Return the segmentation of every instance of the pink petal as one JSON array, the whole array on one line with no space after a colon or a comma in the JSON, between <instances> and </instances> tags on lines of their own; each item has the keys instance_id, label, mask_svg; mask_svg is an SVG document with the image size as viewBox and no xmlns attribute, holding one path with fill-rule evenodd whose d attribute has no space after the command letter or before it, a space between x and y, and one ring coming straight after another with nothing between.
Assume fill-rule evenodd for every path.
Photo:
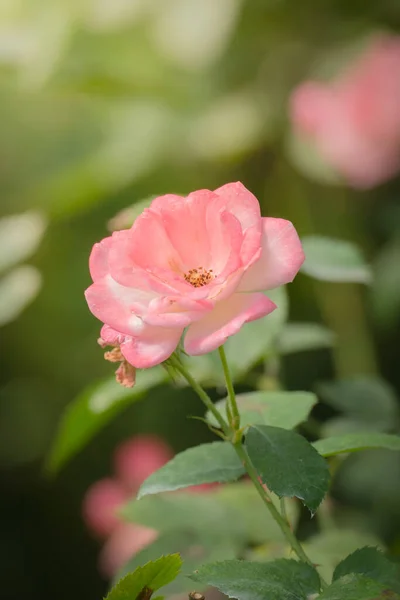
<instances>
[{"instance_id":1,"label":"pink petal","mask_svg":"<svg viewBox=\"0 0 400 600\"><path fill-rule=\"evenodd\" d=\"M262 317L272 312L277 307L274 303L262 293L246 294L240 294L236 293L227 299L217 304L214 310L201 320L194 323L188 328L184 341L184 347L186 352L191 355L197 355L204 354L216 349L224 343L228 337L238 332L244 324Z\"/></svg>"},{"instance_id":2,"label":"pink petal","mask_svg":"<svg viewBox=\"0 0 400 600\"><path fill-rule=\"evenodd\" d=\"M89 262L89 268L92 279L94 282L106 276L109 272L108 259L109 253L112 243L112 238L110 237L105 238L99 243L94 244L90 255Z\"/></svg>"},{"instance_id":3,"label":"pink petal","mask_svg":"<svg viewBox=\"0 0 400 600\"><path fill-rule=\"evenodd\" d=\"M184 198L177 196L165 196L155 201L156 210L160 213L167 233L182 262L184 272L192 268L202 267L209 268L211 258L208 232L207 230L206 215L210 206L214 206L214 219L217 214L217 196L208 190L199 190Z\"/></svg>"},{"instance_id":4,"label":"pink petal","mask_svg":"<svg viewBox=\"0 0 400 600\"><path fill-rule=\"evenodd\" d=\"M262 218L263 227L262 250L261 257L248 270L244 275L237 291L246 292L272 289L292 281L303 263L305 258L303 250L297 233L292 223L284 219L272 218Z\"/></svg>"},{"instance_id":5,"label":"pink petal","mask_svg":"<svg viewBox=\"0 0 400 600\"><path fill-rule=\"evenodd\" d=\"M139 336L128 338L121 344L121 351L127 361L137 368L149 368L158 364L169 358L176 348L183 332L183 329L146 326Z\"/></svg>"},{"instance_id":6,"label":"pink petal","mask_svg":"<svg viewBox=\"0 0 400 600\"><path fill-rule=\"evenodd\" d=\"M261 216L259 203L256 197L240 182L226 184L213 192L216 194L223 200L226 210L234 214L240 222L243 230L245 232L248 228L259 224Z\"/></svg>"},{"instance_id":7,"label":"pink petal","mask_svg":"<svg viewBox=\"0 0 400 600\"><path fill-rule=\"evenodd\" d=\"M101 329L100 336L103 341L107 344L112 345L120 345L125 339L125 335L113 329L108 325L104 325Z\"/></svg>"},{"instance_id":8,"label":"pink petal","mask_svg":"<svg viewBox=\"0 0 400 600\"><path fill-rule=\"evenodd\" d=\"M235 215L241 224L243 235L243 239L241 251L241 258L244 265L248 266L258 259L260 252L262 227L261 229L261 219L260 206L258 200L250 191L245 188L241 182L238 182L225 185L215 190L215 194L217 194L225 204L225 209Z\"/></svg>"},{"instance_id":9,"label":"pink petal","mask_svg":"<svg viewBox=\"0 0 400 600\"><path fill-rule=\"evenodd\" d=\"M111 278L111 276L107 276L93 284L86 290L85 295L89 308L94 315L100 320L119 332L130 335L136 335L143 327L143 323L140 317L146 310L151 299L155 297L154 295L143 291L124 287L120 285Z\"/></svg>"},{"instance_id":10,"label":"pink petal","mask_svg":"<svg viewBox=\"0 0 400 600\"><path fill-rule=\"evenodd\" d=\"M192 322L201 318L206 313L213 309L213 303L208 300L196 300L186 296L176 297L168 297L156 298L150 302L147 313L144 320L147 324L156 326L167 327L178 327L182 329L186 327Z\"/></svg>"}]
</instances>

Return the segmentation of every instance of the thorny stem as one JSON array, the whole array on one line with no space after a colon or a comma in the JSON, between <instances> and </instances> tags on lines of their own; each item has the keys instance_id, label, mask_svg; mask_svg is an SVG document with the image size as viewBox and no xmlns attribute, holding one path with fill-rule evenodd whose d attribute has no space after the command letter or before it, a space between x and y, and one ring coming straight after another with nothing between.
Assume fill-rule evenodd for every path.
<instances>
[{"instance_id":1,"label":"thorny stem","mask_svg":"<svg viewBox=\"0 0 400 600\"><path fill-rule=\"evenodd\" d=\"M233 421L231 424L236 432L240 426L240 416L237 404L236 397L230 372L225 352L223 345L218 349L224 373L227 391L228 391L228 395L230 407L232 413Z\"/></svg>"},{"instance_id":2,"label":"thorny stem","mask_svg":"<svg viewBox=\"0 0 400 600\"><path fill-rule=\"evenodd\" d=\"M301 544L291 529L290 525L286 518L282 516L273 503L269 494L259 480L258 475L241 441L233 436L231 442L236 452L252 482L261 498L268 509L272 517L280 528L287 541L300 560L306 563L314 568L314 565L305 552ZM196 392L207 408L214 415L226 437L230 439L230 434L234 433L216 408L208 395L180 362L173 360L174 366L191 386L194 391ZM232 409L237 406L234 390L225 356L226 369L224 366L227 387L230 399L234 397L234 405L232 402ZM320 575L321 584L323 588L329 586Z\"/></svg>"}]
</instances>

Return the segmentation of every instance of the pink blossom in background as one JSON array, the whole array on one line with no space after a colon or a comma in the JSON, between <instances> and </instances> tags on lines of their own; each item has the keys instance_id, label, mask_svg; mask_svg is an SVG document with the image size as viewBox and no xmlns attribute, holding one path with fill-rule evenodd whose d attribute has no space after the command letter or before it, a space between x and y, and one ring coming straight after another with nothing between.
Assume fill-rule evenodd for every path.
<instances>
[{"instance_id":1,"label":"pink blossom in background","mask_svg":"<svg viewBox=\"0 0 400 600\"><path fill-rule=\"evenodd\" d=\"M240 183L230 183L214 191L201 190L184 197L169 195L158 197L136 220L131 229L115 232L93 247L89 263L93 284L85 292L90 311L105 324L100 332L104 343L118 346L126 360L136 368L147 368L165 361L175 350L185 329L184 348L188 354L197 355L207 353L221 346L228 337L238 332L245 323L266 316L277 307L263 292L292 281L304 260L304 254L296 231L289 221L276 218L261 218L259 200Z\"/></svg>"},{"instance_id":2,"label":"pink blossom in background","mask_svg":"<svg viewBox=\"0 0 400 600\"><path fill-rule=\"evenodd\" d=\"M112 578L132 556L156 540L158 534L155 530L139 525L128 523L120 523L114 530L102 548L99 558L99 569L102 575L106 578Z\"/></svg>"},{"instance_id":3,"label":"pink blossom in background","mask_svg":"<svg viewBox=\"0 0 400 600\"><path fill-rule=\"evenodd\" d=\"M87 526L92 532L100 537L105 537L111 534L120 521L117 512L118 508L128 500L129 496L128 492L123 484L116 480L111 478L96 481L87 491L83 500L82 513L85 522Z\"/></svg>"},{"instance_id":4,"label":"pink blossom in background","mask_svg":"<svg viewBox=\"0 0 400 600\"><path fill-rule=\"evenodd\" d=\"M139 435L119 445L114 455L114 464L115 472L120 481L130 489L136 492L144 480L170 460L173 456L173 453L169 446L160 438L156 436L146 435Z\"/></svg>"},{"instance_id":5,"label":"pink blossom in background","mask_svg":"<svg viewBox=\"0 0 400 600\"><path fill-rule=\"evenodd\" d=\"M400 37L392 36L380 36L374 38L365 52L332 83L304 82L294 92L291 98L291 119L295 130L313 140L322 155L350 185L356 188L370 188L377 185L395 175L400 169Z\"/></svg>"}]
</instances>

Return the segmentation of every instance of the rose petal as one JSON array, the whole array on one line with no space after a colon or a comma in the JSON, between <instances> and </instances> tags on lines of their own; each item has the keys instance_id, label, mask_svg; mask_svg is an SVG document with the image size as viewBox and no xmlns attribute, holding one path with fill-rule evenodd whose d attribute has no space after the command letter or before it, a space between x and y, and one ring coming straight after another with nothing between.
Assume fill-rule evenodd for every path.
<instances>
[{"instance_id":1,"label":"rose petal","mask_svg":"<svg viewBox=\"0 0 400 600\"><path fill-rule=\"evenodd\" d=\"M158 364L169 358L176 348L183 332L183 328L169 328L146 326L140 334L140 337L135 337L127 338L121 345L121 351L127 361L137 368L149 368Z\"/></svg>"},{"instance_id":2,"label":"rose petal","mask_svg":"<svg viewBox=\"0 0 400 600\"><path fill-rule=\"evenodd\" d=\"M190 323L199 319L213 308L213 303L208 300L196 300L186 296L176 297L170 297L156 298L150 302L147 313L145 317L145 322L150 325L165 327L177 327L181 329L187 327Z\"/></svg>"},{"instance_id":3,"label":"rose petal","mask_svg":"<svg viewBox=\"0 0 400 600\"><path fill-rule=\"evenodd\" d=\"M243 292L255 291L272 289L292 281L299 270L305 258L303 250L297 233L292 223L284 219L272 218L262 218L263 226L262 249L261 257L249 269L244 275L237 290Z\"/></svg>"},{"instance_id":4,"label":"rose petal","mask_svg":"<svg viewBox=\"0 0 400 600\"><path fill-rule=\"evenodd\" d=\"M89 268L92 279L95 282L104 277L109 273L108 260L109 252L112 245L112 238L110 237L105 238L99 243L94 244L90 255L89 262Z\"/></svg>"},{"instance_id":5,"label":"rose petal","mask_svg":"<svg viewBox=\"0 0 400 600\"><path fill-rule=\"evenodd\" d=\"M240 294L236 293L227 299L217 304L213 311L199 321L195 322L188 329L184 341L184 348L187 353L191 355L197 355L204 354L216 349L224 343L228 337L235 334L240 330L244 323L249 322L262 317L272 312L277 307L268 297L261 293L247 294Z\"/></svg>"},{"instance_id":6,"label":"rose petal","mask_svg":"<svg viewBox=\"0 0 400 600\"><path fill-rule=\"evenodd\" d=\"M146 310L149 303L155 296L152 294L135 289L131 289L120 285L116 282L109 275L95 283L86 290L85 295L87 302L92 313L100 320L119 332L130 335L134 335L140 332L143 327L143 322L140 317Z\"/></svg>"}]
</instances>

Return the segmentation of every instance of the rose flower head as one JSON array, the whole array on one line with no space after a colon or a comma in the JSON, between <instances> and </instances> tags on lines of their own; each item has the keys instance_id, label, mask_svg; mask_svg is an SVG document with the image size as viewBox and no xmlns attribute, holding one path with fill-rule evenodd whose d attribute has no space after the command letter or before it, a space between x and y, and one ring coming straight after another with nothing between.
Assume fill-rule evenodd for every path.
<instances>
[{"instance_id":1,"label":"rose flower head","mask_svg":"<svg viewBox=\"0 0 400 600\"><path fill-rule=\"evenodd\" d=\"M309 81L301 84L293 91L290 104L291 119L295 131L311 140L324 159L354 188L367 189L382 183L400 171L400 36L380 35L373 37L365 51L332 81L327 83Z\"/></svg>"},{"instance_id":2,"label":"rose flower head","mask_svg":"<svg viewBox=\"0 0 400 600\"><path fill-rule=\"evenodd\" d=\"M269 315L277 306L262 292L292 281L304 260L304 255L296 230L288 220L276 218L261 217L259 202L241 183L230 183L214 191L200 190L183 197L171 194L155 198L128 230L117 231L93 246L89 263L93 283L84 293L90 310L104 325L101 330L102 343L119 347L123 359L136 368L148 368L167 360L177 347L184 332L183 348L188 355L205 354L219 347L246 323Z\"/></svg>"}]
</instances>

